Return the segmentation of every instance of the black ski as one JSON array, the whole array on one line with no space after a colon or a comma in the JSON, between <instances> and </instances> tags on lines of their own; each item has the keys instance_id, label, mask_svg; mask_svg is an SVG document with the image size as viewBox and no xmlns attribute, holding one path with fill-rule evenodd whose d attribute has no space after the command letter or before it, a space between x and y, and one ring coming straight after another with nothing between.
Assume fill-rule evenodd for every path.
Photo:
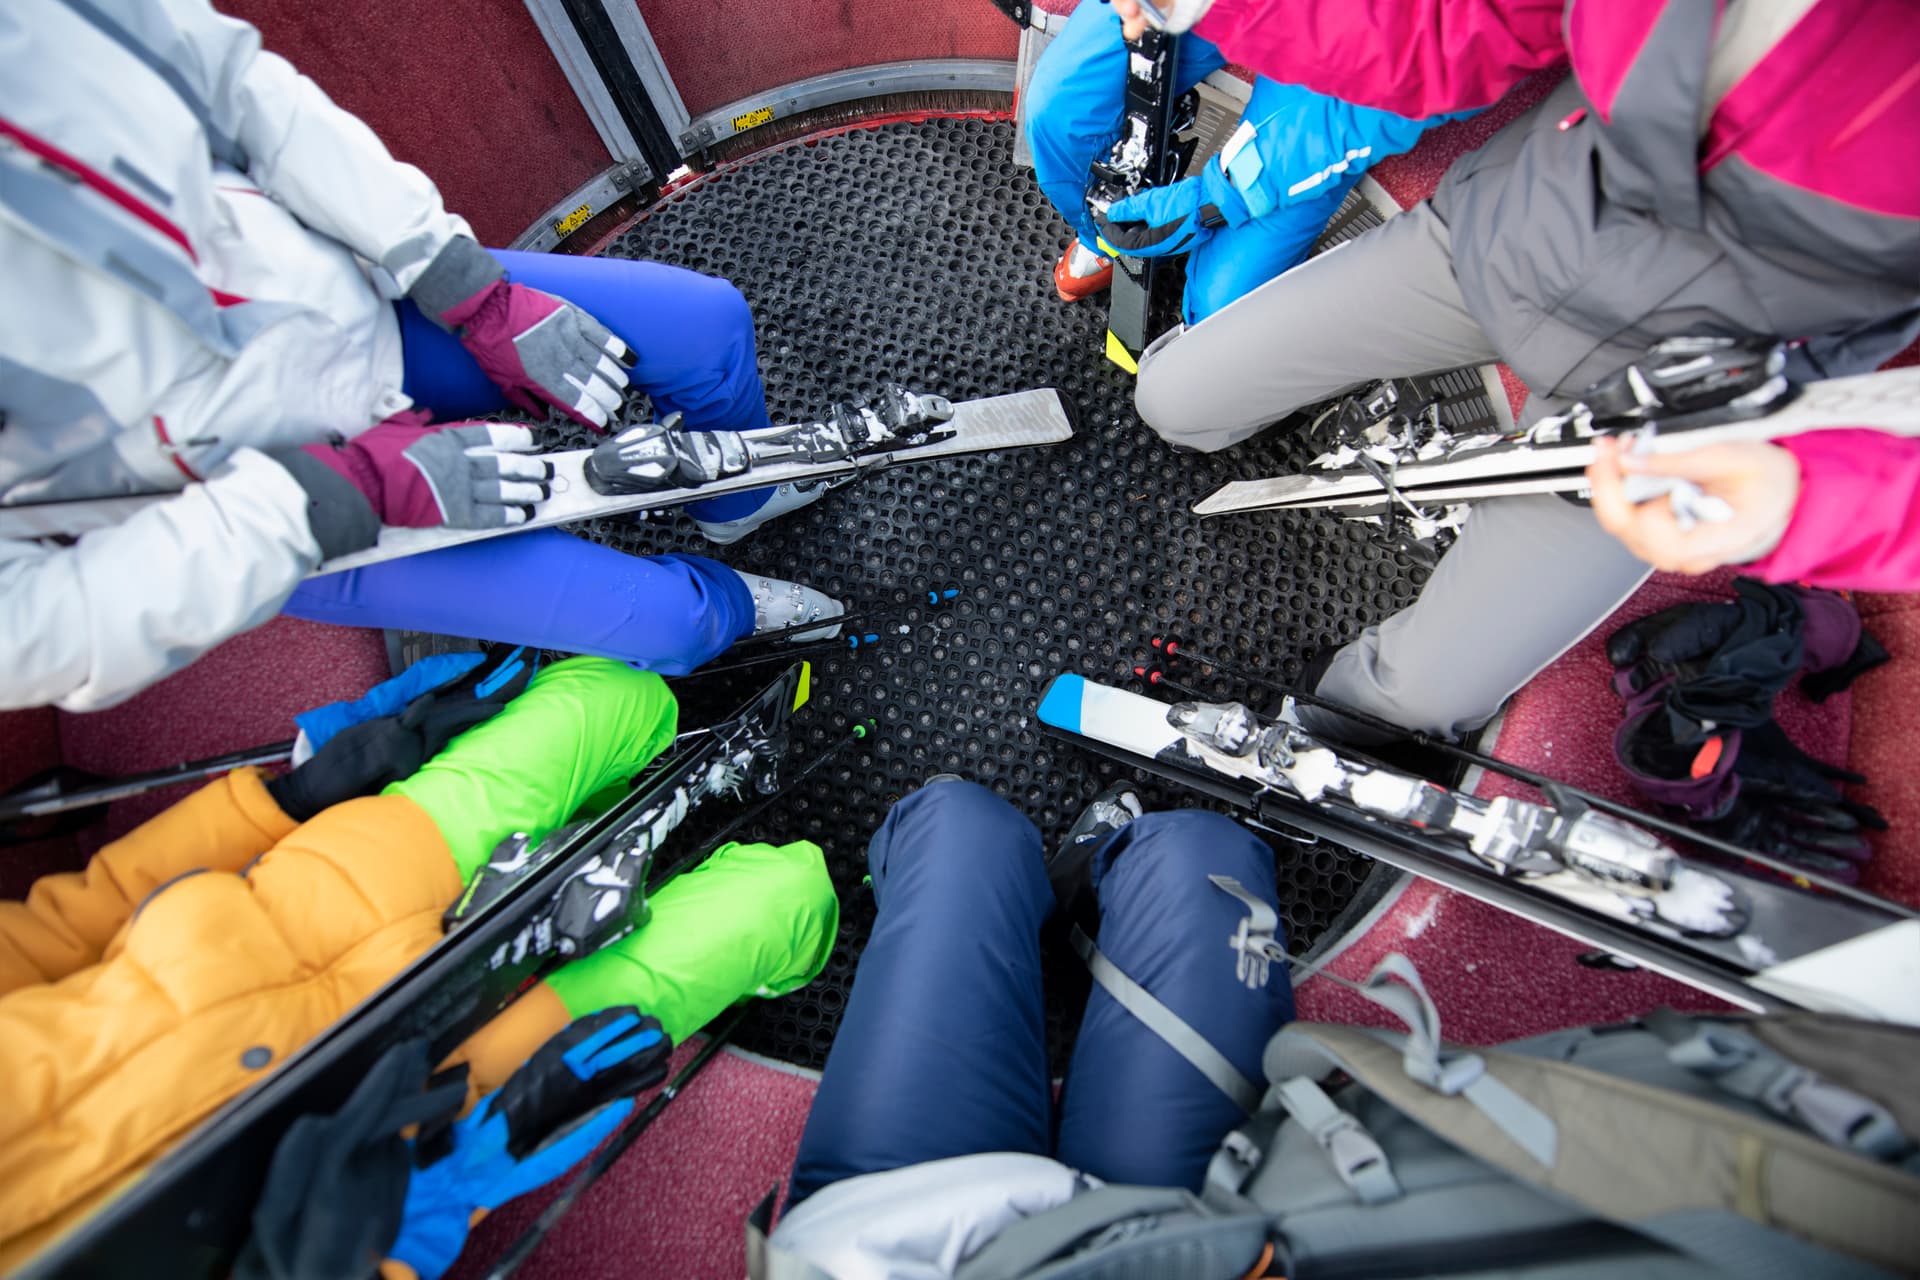
<instances>
[{"instance_id":1,"label":"black ski","mask_svg":"<svg viewBox=\"0 0 1920 1280\"><path fill-rule=\"evenodd\" d=\"M507 876L477 904L470 903L447 937L338 1022L288 1058L271 1075L221 1109L108 1205L16 1274L25 1277L149 1274L160 1258L168 1275L224 1275L249 1232L252 1207L279 1139L296 1116L338 1109L369 1065L400 1039L427 1036L436 1058L449 1052L567 954L536 939L574 915L568 884L589 863L638 871L643 886L653 853L690 810L707 799L774 790L773 769L786 750L788 721L809 695L810 669L803 662L791 668L732 718L682 738L683 748L652 766L624 799L596 820L576 828L523 874Z\"/></svg>"},{"instance_id":2,"label":"black ski","mask_svg":"<svg viewBox=\"0 0 1920 1280\"><path fill-rule=\"evenodd\" d=\"M1122 131L1105 161L1095 163L1087 203L1101 215L1113 201L1176 180L1179 157L1173 143L1176 102L1173 77L1178 37L1149 27L1138 39L1128 42L1128 66ZM1149 341L1147 329L1158 260L1117 254L1110 296L1106 355L1129 372L1137 372L1137 358Z\"/></svg>"}]
</instances>

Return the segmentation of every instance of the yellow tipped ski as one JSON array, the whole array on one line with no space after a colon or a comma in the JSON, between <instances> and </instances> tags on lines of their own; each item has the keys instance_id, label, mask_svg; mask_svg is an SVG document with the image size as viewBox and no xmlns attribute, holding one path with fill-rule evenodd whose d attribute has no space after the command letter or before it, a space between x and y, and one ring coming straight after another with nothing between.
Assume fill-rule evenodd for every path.
<instances>
[{"instance_id":1,"label":"yellow tipped ski","mask_svg":"<svg viewBox=\"0 0 1920 1280\"><path fill-rule=\"evenodd\" d=\"M1106 338L1105 356L1112 362L1131 374L1137 376L1139 371L1137 360L1122 341L1109 329Z\"/></svg>"}]
</instances>

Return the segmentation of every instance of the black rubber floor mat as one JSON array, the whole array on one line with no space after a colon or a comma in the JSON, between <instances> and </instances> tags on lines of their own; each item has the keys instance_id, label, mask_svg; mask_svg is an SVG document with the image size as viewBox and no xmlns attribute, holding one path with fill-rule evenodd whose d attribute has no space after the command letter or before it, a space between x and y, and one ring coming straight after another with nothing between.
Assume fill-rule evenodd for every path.
<instances>
[{"instance_id":1,"label":"black rubber floor mat","mask_svg":"<svg viewBox=\"0 0 1920 1280\"><path fill-rule=\"evenodd\" d=\"M891 469L848 487L728 548L710 548L685 517L596 523L588 536L629 551L707 553L745 570L799 579L851 602L899 612L879 644L817 660L816 702L795 745L795 768L866 716L881 721L871 745L848 750L742 837L817 842L825 851L844 905L840 943L824 975L808 988L758 1009L741 1038L749 1047L806 1066L823 1064L874 914L863 880L866 841L891 804L932 773L955 772L993 787L1056 841L1088 798L1119 774L1115 766L1041 736L1033 712L1047 679L1064 670L1112 680L1151 658L1150 638L1166 632L1285 681L1317 647L1343 642L1413 599L1420 576L1409 560L1371 542L1365 529L1314 512L1196 520L1189 505L1224 481L1298 467L1307 459L1280 431L1220 455L1175 454L1132 413L1132 379L1104 359L1101 303L1061 304L1049 276L1068 235L1027 172L1012 164L1009 124L953 119L875 127L766 153L713 175L641 217L606 252L663 261L726 277L742 288L757 318L760 360L774 421L803 420L837 397L893 380L959 400L1054 385L1079 407L1078 437L1068 445ZM1293 947L1304 951L1350 900L1367 866L1345 850L1275 841L1280 895ZM747 675L679 680L685 725L723 712L771 674L764 666ZM1053 1047L1064 1052L1081 997L1073 963L1055 963ZM1173 674L1225 695L1252 693L1190 667ZM1141 788L1154 808L1189 800L1149 782ZM927 590L958 589L950 603L926 605Z\"/></svg>"}]
</instances>

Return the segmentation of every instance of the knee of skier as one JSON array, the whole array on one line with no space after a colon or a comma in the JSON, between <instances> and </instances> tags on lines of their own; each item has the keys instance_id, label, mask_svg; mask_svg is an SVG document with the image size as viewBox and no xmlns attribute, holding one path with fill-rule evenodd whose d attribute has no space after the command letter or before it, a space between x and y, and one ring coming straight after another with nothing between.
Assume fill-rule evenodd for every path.
<instances>
[{"instance_id":1,"label":"knee of skier","mask_svg":"<svg viewBox=\"0 0 1920 1280\"><path fill-rule=\"evenodd\" d=\"M956 778L945 778L929 783L896 803L869 845L869 867L877 900L883 900L888 882L910 871L916 884L939 884L962 896L982 886L1003 884L1043 870L1038 831L1024 815L983 785Z\"/></svg>"},{"instance_id":2,"label":"knee of skier","mask_svg":"<svg viewBox=\"0 0 1920 1280\"><path fill-rule=\"evenodd\" d=\"M658 388L657 398L665 409L677 410L684 415L683 427L692 430L753 430L769 424L756 356L756 331L751 309L743 294L730 281L704 276L696 305L687 309L686 320L690 330L703 335L699 347L706 367L693 369L675 385Z\"/></svg>"},{"instance_id":3,"label":"knee of skier","mask_svg":"<svg viewBox=\"0 0 1920 1280\"><path fill-rule=\"evenodd\" d=\"M1215 875L1231 877L1270 905L1278 905L1273 857L1270 849L1243 826L1220 814L1195 809L1148 814L1128 825L1103 849L1090 870L1103 913L1115 908L1124 910L1133 904L1150 904L1154 914L1181 914L1229 900L1208 878Z\"/></svg>"},{"instance_id":4,"label":"knee of skier","mask_svg":"<svg viewBox=\"0 0 1920 1280\"><path fill-rule=\"evenodd\" d=\"M1143 357L1136 382L1135 411L1149 429L1167 443L1201 452L1217 452L1231 443L1220 440L1203 403L1195 395L1190 381L1182 373L1178 341L1162 337Z\"/></svg>"}]
</instances>

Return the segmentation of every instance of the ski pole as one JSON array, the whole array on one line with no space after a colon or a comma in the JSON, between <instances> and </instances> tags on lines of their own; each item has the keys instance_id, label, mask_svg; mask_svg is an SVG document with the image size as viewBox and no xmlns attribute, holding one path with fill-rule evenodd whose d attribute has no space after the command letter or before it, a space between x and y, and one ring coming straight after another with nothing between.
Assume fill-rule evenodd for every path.
<instances>
[{"instance_id":1,"label":"ski pole","mask_svg":"<svg viewBox=\"0 0 1920 1280\"><path fill-rule=\"evenodd\" d=\"M70 791L63 790L57 777L40 784L24 786L0 798L0 823L45 816L103 805L175 783L201 778L247 766L273 763L290 757L295 743L290 740L189 762L159 770L89 783Z\"/></svg>"},{"instance_id":2,"label":"ski pole","mask_svg":"<svg viewBox=\"0 0 1920 1280\"><path fill-rule=\"evenodd\" d=\"M1173 640L1153 637L1152 643L1170 657L1178 654L1233 678L1241 679L1310 706L1317 707L1367 727L1434 750L1532 786L1551 797L1571 797L1601 811L1725 856L1753 862L1797 882L1910 919L1920 919L1920 913L1899 903L1775 857L1742 847L1675 821L1638 810L1500 758L1447 741L1316 694L1295 690L1245 669L1218 662Z\"/></svg>"},{"instance_id":3,"label":"ski pole","mask_svg":"<svg viewBox=\"0 0 1920 1280\"><path fill-rule=\"evenodd\" d=\"M1163 669L1135 666L1132 673L1154 687L1163 685L1177 692L1204 700L1208 698L1207 694L1193 686L1185 684L1170 677Z\"/></svg>"},{"instance_id":4,"label":"ski pole","mask_svg":"<svg viewBox=\"0 0 1920 1280\"><path fill-rule=\"evenodd\" d=\"M744 657L734 661L700 667L676 679L686 680L734 672L775 662L790 662L817 655L821 657L871 646L880 642L885 637L878 633L866 633L799 645L783 646L770 653Z\"/></svg>"},{"instance_id":5,"label":"ski pole","mask_svg":"<svg viewBox=\"0 0 1920 1280\"><path fill-rule=\"evenodd\" d=\"M531 1227L522 1233L487 1273L487 1280L505 1280L535 1253L549 1232L589 1188L617 1162L728 1041L744 1017L747 1007L744 1001L734 1005L693 1056L655 1096L612 1135L577 1176L550 1203Z\"/></svg>"}]
</instances>

